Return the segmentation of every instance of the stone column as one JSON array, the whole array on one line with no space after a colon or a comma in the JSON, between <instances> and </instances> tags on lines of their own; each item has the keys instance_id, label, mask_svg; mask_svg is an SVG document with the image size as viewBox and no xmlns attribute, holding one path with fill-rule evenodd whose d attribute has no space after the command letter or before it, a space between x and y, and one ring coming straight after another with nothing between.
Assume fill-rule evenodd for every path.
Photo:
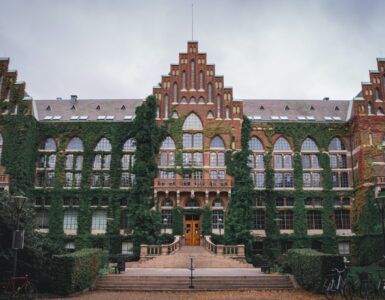
<instances>
[{"instance_id":1,"label":"stone column","mask_svg":"<svg viewBox=\"0 0 385 300\"><path fill-rule=\"evenodd\" d=\"M140 247L140 258L143 258L147 256L147 245L145 244L141 244Z\"/></svg>"}]
</instances>

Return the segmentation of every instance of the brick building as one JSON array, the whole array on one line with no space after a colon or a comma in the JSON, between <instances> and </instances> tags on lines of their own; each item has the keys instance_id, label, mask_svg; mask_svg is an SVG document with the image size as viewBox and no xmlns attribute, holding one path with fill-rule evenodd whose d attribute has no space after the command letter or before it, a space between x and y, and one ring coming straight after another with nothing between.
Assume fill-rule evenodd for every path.
<instances>
[{"instance_id":1,"label":"brick building","mask_svg":"<svg viewBox=\"0 0 385 300\"><path fill-rule=\"evenodd\" d=\"M158 105L157 122L161 125L167 123L173 130L162 144L158 159L158 177L153 181L155 208L161 211L165 232L172 233L172 210L178 206L183 212L183 229L186 243L192 245L199 243L202 224L202 207L210 207L212 234L223 234L234 179L226 172L225 152L240 150L243 115L253 123L249 144L250 153L249 166L255 190L251 231L256 241L256 251L263 246L263 241L269 234L266 230L267 219L273 217L267 213L266 202L272 203L276 214L276 225L282 240L281 247L283 251L292 245L291 237L299 234L295 225L296 207L301 206L305 209L306 234L311 238L313 247L321 247L327 217L333 222L332 230L337 242L340 253L349 254L351 237L360 232L354 226L366 201L356 201L364 191L373 190L376 195L385 187L385 59L378 59L378 70L370 72L370 82L362 82L362 90L354 99L338 100L311 100L234 99L232 88L224 86L224 77L216 74L215 65L207 63L207 54L198 52L198 42L187 42L187 52L179 54L178 64L171 64L168 75L162 76L160 84L152 89ZM35 204L40 231L46 233L50 230L50 212L54 191L60 190L63 228L67 248L76 248L76 237L79 233L78 220L84 212L79 208L85 189L91 196L88 204L90 224L86 229L93 236L106 236L108 224L107 218L112 199L109 192L119 196L121 215L121 248L123 253L130 253L132 245L129 230L125 227L124 212L128 205L125 200L135 179L131 171L134 162L135 140L128 138L124 139L117 150L107 132L114 126L126 126L127 130L135 116L135 110L144 99L78 99L32 100L24 91L24 84L16 84L16 72L8 70L9 61L3 58L0 62L0 97L3 115L14 119L29 116L36 122L36 147L29 187ZM83 128L87 124L103 124L99 139L90 144L77 128ZM7 163L2 159L0 183L5 188L11 183L16 171L8 176ZM0 137L0 150L7 146L7 138ZM325 205L331 206L332 215L324 214ZM48 135L50 128L60 126L60 134L55 131ZM12 91L19 91L19 97L12 97ZM326 204L325 199L332 197L332 203ZM84 171L86 164L90 165L89 172ZM305 131L300 134L292 128ZM266 175L272 171L272 178ZM62 184L56 184L60 177Z\"/></svg>"}]
</instances>

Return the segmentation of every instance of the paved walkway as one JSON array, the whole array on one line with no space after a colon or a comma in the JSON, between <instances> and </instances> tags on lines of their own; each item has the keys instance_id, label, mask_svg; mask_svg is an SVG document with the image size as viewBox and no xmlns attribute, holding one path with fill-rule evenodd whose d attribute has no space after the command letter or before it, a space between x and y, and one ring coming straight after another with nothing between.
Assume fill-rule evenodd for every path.
<instances>
[{"instance_id":1,"label":"paved walkway","mask_svg":"<svg viewBox=\"0 0 385 300\"><path fill-rule=\"evenodd\" d=\"M193 275L197 277L202 276L265 276L261 272L259 268L198 268L193 271ZM125 273L122 273L123 276L190 276L190 270L186 268L127 268Z\"/></svg>"}]
</instances>

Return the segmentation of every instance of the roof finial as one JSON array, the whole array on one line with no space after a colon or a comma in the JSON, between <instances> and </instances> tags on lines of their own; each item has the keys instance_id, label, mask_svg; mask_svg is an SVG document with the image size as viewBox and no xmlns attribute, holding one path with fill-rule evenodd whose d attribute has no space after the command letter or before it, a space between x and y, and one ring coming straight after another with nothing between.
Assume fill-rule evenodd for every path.
<instances>
[{"instance_id":1,"label":"roof finial","mask_svg":"<svg viewBox=\"0 0 385 300\"><path fill-rule=\"evenodd\" d=\"M191 28L192 42L194 39L194 6L192 2L191 7Z\"/></svg>"}]
</instances>

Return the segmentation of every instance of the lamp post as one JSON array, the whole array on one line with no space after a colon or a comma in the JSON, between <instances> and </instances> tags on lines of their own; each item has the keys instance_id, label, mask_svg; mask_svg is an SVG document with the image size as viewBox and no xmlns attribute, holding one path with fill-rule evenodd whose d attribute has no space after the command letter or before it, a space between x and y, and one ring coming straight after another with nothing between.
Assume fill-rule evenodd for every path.
<instances>
[{"instance_id":1,"label":"lamp post","mask_svg":"<svg viewBox=\"0 0 385 300\"><path fill-rule=\"evenodd\" d=\"M13 201L15 205L16 223L15 229L13 233L12 247L15 251L14 258L13 273L13 277L16 277L17 271L18 250L23 249L24 243L24 230L20 230L20 216L24 205L27 199L26 197L22 196L11 196L11 200Z\"/></svg>"},{"instance_id":2,"label":"lamp post","mask_svg":"<svg viewBox=\"0 0 385 300\"><path fill-rule=\"evenodd\" d=\"M381 191L381 188L376 192L375 197L376 205L379 211L381 225L382 229L383 247L383 258L385 261L385 225L384 221L385 211L385 191Z\"/></svg>"}]
</instances>

